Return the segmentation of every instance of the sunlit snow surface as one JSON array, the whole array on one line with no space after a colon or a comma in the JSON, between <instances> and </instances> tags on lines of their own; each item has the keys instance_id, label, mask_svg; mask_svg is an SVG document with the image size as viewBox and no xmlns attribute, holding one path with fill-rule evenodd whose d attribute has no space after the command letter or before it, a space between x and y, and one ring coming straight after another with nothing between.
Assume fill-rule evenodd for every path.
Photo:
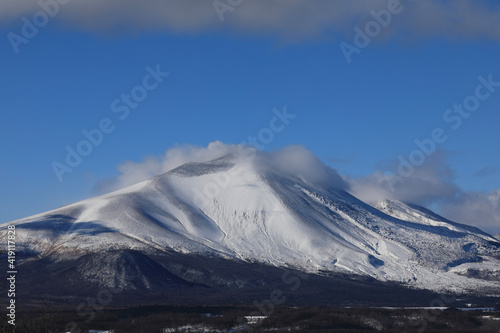
<instances>
[{"instance_id":1,"label":"sunlit snow surface","mask_svg":"<svg viewBox=\"0 0 500 333\"><path fill-rule=\"evenodd\" d=\"M77 257L87 252L100 252L112 249L135 249L147 252L170 251L215 255L230 259L257 262L278 266L298 268L309 272L332 271L369 275L378 279L404 282L417 287L439 290L494 289L499 283L494 276L500 276L500 245L498 240L476 228L451 222L421 207L394 201L383 201L371 207L344 191L258 168L254 165L252 156L226 156L208 163L189 163L167 173L119 191L79 202L45 213L12 222L16 226L18 247L32 251L40 257L51 255L63 260ZM468 277L471 271L483 271L489 278Z\"/></svg>"}]
</instances>

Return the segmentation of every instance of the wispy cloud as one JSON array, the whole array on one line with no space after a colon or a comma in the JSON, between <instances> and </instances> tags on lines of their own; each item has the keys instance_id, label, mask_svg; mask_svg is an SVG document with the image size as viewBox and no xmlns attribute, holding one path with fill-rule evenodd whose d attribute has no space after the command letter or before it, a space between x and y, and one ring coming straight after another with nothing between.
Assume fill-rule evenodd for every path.
<instances>
[{"instance_id":1,"label":"wispy cloud","mask_svg":"<svg viewBox=\"0 0 500 333\"><path fill-rule=\"evenodd\" d=\"M485 167L476 172L475 175L477 177L486 177L500 174L500 167L492 166L488 166L486 167Z\"/></svg>"},{"instance_id":2,"label":"wispy cloud","mask_svg":"<svg viewBox=\"0 0 500 333\"><path fill-rule=\"evenodd\" d=\"M290 146L275 152L265 152L256 150L248 146L225 144L219 141L211 142L207 147L200 147L189 145L180 145L166 151L165 155L157 157L151 156L140 162L127 161L118 166L120 174L114 178L105 180L98 185L97 189L100 193L104 193L123 188L169 171L188 162L208 162L231 154L238 156L244 152L250 150L256 154L252 160L256 169L263 172L272 171L280 174L301 177L312 183L326 183L339 188L347 189L348 185L336 171L322 163L312 152L301 146Z\"/></svg>"},{"instance_id":3,"label":"wispy cloud","mask_svg":"<svg viewBox=\"0 0 500 333\"><path fill-rule=\"evenodd\" d=\"M138 32L146 30L164 30L174 32L205 32L214 29L225 29L248 33L263 33L291 39L302 39L337 33L348 35L353 34L353 28L368 19L371 10L379 10L387 7L388 0L354 1L293 0L245 0L231 11L227 12L222 23L211 0L63 0L65 4L55 18L65 26L95 32L107 31L128 32ZM456 0L452 1L440 0L414 1L401 0L401 5L407 8L388 29L387 33L419 36L426 35L449 37L487 38L500 41L500 6L485 0ZM42 8L37 0L0 1L0 23L15 24L24 16L30 17Z\"/></svg>"},{"instance_id":4,"label":"wispy cloud","mask_svg":"<svg viewBox=\"0 0 500 333\"><path fill-rule=\"evenodd\" d=\"M128 161L121 164L117 167L120 173L117 177L103 181L97 187L98 192L104 193L123 188L132 185L150 178L164 173L188 162L204 162L216 159L236 151L239 146L223 144L222 142L217 141L211 143L206 147L199 147L191 145L181 145L167 150L163 156L152 156L146 157L143 161L139 162Z\"/></svg>"},{"instance_id":5,"label":"wispy cloud","mask_svg":"<svg viewBox=\"0 0 500 333\"><path fill-rule=\"evenodd\" d=\"M399 200L429 207L438 207L438 212L450 220L475 226L489 232L498 232L500 228L500 189L494 190L489 193L482 193L465 191L455 184L453 171L446 161L448 153L441 151L436 151L433 155L429 156L425 163L416 169L413 174L405 178L399 178L395 170L397 162L390 163L387 169L383 171L377 171L370 175L360 178L347 178L351 188L351 193L364 201L372 203L385 199Z\"/></svg>"},{"instance_id":6,"label":"wispy cloud","mask_svg":"<svg viewBox=\"0 0 500 333\"><path fill-rule=\"evenodd\" d=\"M434 154L430 155L422 165L415 169L413 173L407 177L400 177L397 172L398 161L390 161L384 170L379 170L370 175L360 178L348 178L353 194L362 200L370 203L385 199L391 199L414 203L421 205L426 205L455 196L460 192L460 188L453 182L453 172L445 162L447 153L443 151L436 151Z\"/></svg>"},{"instance_id":7,"label":"wispy cloud","mask_svg":"<svg viewBox=\"0 0 500 333\"><path fill-rule=\"evenodd\" d=\"M500 229L500 188L487 193L471 192L461 192L455 197L441 205L441 213L448 218L452 220L476 226L492 233L498 233Z\"/></svg>"},{"instance_id":8,"label":"wispy cloud","mask_svg":"<svg viewBox=\"0 0 500 333\"><path fill-rule=\"evenodd\" d=\"M453 182L454 174L446 160L448 153L444 151L437 151L427 158L426 162L415 170L413 174L398 182L396 173L386 173L377 170L373 174L360 178L342 177L333 169L321 162L312 152L301 146L290 146L278 151L270 152L255 151L254 166L263 171L271 170L280 174L296 176L313 183L318 182L346 190L365 202L372 203L385 199L398 200L426 206L438 207L440 213L451 220L475 226L494 234L500 230L500 188L489 193L481 193L464 191ZM120 174L116 177L99 183L98 190L102 193L126 187L166 172L188 162L207 162L231 154L237 156L250 148L239 145L230 145L218 141L210 143L206 148L189 145L180 145L166 151L164 155L147 157L141 162L126 162L118 166ZM399 162L395 160L390 163L386 171L395 171Z\"/></svg>"}]
</instances>

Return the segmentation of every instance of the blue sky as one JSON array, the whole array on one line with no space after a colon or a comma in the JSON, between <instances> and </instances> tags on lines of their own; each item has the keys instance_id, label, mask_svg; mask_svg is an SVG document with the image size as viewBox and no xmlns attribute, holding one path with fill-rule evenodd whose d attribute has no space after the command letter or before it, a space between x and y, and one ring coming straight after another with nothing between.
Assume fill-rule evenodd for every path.
<instances>
[{"instance_id":1,"label":"blue sky","mask_svg":"<svg viewBox=\"0 0 500 333\"><path fill-rule=\"evenodd\" d=\"M479 76L500 83L500 9L488 1L459 1L460 6L438 1L428 1L429 9L401 2L402 12L392 15L391 22L348 62L339 44L345 42L355 46L355 28L374 20L369 11L386 9L390 1L326 4L319 1L264 2L247 0L223 14L222 22L210 1L199 7L175 1L161 3L151 0L139 4L95 1L90 6L76 0L67 4L58 1L59 11L38 28L38 34L13 47L12 34L23 37L23 26L42 10L38 2L26 0L20 4L0 4L1 55L0 72L2 111L0 117L2 162L0 166L0 219L5 222L42 212L102 193L103 185L112 182L121 172L118 167L130 160L138 165L150 156L161 159L168 149L185 144L203 147L214 141L237 144L268 127L275 108L297 116L264 147L270 151L293 145L303 145L353 183L353 191L368 200L388 189L380 189L380 175L398 176L399 155L407 159L418 147L414 141L429 139L434 129L441 128L447 137L411 176L412 180L400 182L395 195L433 207L451 218L461 217L463 222L477 225L491 232L500 232L500 130L500 87L491 92L456 130L442 118L446 111L475 93ZM97 129L102 119L109 119L114 129L69 173L63 173L61 182L53 169L54 160L64 165L68 146L74 149L85 137L81 131ZM113 102L142 84L148 68L170 73L123 119L111 107ZM432 184L416 189L417 184Z\"/></svg>"}]
</instances>

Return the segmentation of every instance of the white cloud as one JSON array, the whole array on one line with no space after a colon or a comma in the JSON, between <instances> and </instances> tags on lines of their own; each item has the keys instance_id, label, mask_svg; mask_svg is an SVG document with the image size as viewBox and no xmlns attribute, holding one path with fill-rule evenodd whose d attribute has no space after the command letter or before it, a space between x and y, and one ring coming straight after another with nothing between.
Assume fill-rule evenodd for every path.
<instances>
[{"instance_id":1,"label":"white cloud","mask_svg":"<svg viewBox=\"0 0 500 333\"><path fill-rule=\"evenodd\" d=\"M189 145L183 145L170 149L161 157L148 157L139 163L128 161L118 166L120 174L113 179L109 179L99 184L98 191L104 193L123 188L166 172L188 162L207 162L231 154L237 155L245 152L244 146L224 144L218 140L209 144L206 148ZM256 153L253 160L255 166L263 172L271 171L303 178L309 182L329 184L339 188L347 188L347 183L340 177L336 171L325 165L311 152L301 146L290 146L281 150L270 153L260 151L250 148Z\"/></svg>"},{"instance_id":2,"label":"white cloud","mask_svg":"<svg viewBox=\"0 0 500 333\"><path fill-rule=\"evenodd\" d=\"M395 173L385 173L377 171L370 175L356 179L346 177L351 187L351 193L362 200L371 203L386 199L399 200L425 206L437 207L439 213L445 217L456 222L472 225L491 233L496 233L500 231L500 189L494 190L489 193L480 193L465 191L453 182L453 173L446 162L446 153L442 151L437 151L427 159L423 165L415 169L414 173L407 177L400 178L396 172L398 165L394 164L388 169Z\"/></svg>"},{"instance_id":3,"label":"white cloud","mask_svg":"<svg viewBox=\"0 0 500 333\"><path fill-rule=\"evenodd\" d=\"M372 174L358 179L348 178L351 188L353 194L362 200L368 202L374 202L385 199L391 199L414 203L421 205L427 205L456 195L460 192L460 188L452 182L453 174L451 170L445 163L446 155L443 151L437 151L426 159L422 165L416 168L412 174L406 177L402 177L397 173L398 167L397 162L393 162L388 168L388 172L376 171Z\"/></svg>"},{"instance_id":4,"label":"white cloud","mask_svg":"<svg viewBox=\"0 0 500 333\"><path fill-rule=\"evenodd\" d=\"M302 178L312 183L319 183L336 187L336 188L347 189L349 184L333 169L322 163L313 153L302 146L288 146L281 150L271 153L260 152L258 163L262 166L272 171L277 171L278 173Z\"/></svg>"},{"instance_id":5,"label":"white cloud","mask_svg":"<svg viewBox=\"0 0 500 333\"><path fill-rule=\"evenodd\" d=\"M452 220L476 226L491 233L498 233L500 230L500 188L487 193L469 192L462 192L457 197L442 205L441 210L446 217Z\"/></svg>"},{"instance_id":6,"label":"white cloud","mask_svg":"<svg viewBox=\"0 0 500 333\"><path fill-rule=\"evenodd\" d=\"M370 11L387 8L388 0L353 1L295 0L245 0L233 10L225 13L223 22L221 22L211 0L71 0L68 4L62 5L60 11L54 18L65 26L96 32L103 31L125 31L164 30L174 32L204 32L214 29L225 29L242 32L270 34L291 39L301 39L338 32L349 35L353 35L353 28L357 25L361 27L371 19ZM500 7L491 5L487 0L456 0L452 1L438 0L414 1L400 0L404 9L384 32L388 34L401 32L407 35L427 35L447 37L460 37L500 39ZM6 0L0 2L0 22L9 24L19 22L22 16L30 17L41 8L38 0Z\"/></svg>"},{"instance_id":7,"label":"white cloud","mask_svg":"<svg viewBox=\"0 0 500 333\"><path fill-rule=\"evenodd\" d=\"M127 161L119 165L118 169L120 173L116 178L107 180L98 185L98 191L104 193L123 188L164 173L188 162L203 162L213 160L237 151L237 145L227 145L218 141L211 143L205 148L189 145L181 145L167 150L164 156L158 157L149 156L140 162Z\"/></svg>"}]
</instances>

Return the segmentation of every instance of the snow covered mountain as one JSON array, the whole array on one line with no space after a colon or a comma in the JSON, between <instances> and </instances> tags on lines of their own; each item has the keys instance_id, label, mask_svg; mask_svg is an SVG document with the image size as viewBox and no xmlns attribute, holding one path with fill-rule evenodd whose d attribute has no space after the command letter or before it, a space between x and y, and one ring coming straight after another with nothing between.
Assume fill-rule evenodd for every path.
<instances>
[{"instance_id":1,"label":"snow covered mountain","mask_svg":"<svg viewBox=\"0 0 500 333\"><path fill-rule=\"evenodd\" d=\"M202 272L208 270L210 260L291 269L318 275L338 274L369 277L381 281L393 281L419 288L435 290L481 290L486 293L500 294L498 283L500 277L500 242L492 236L476 228L449 221L422 207L396 201L382 201L373 207L357 199L333 182L275 169L272 164L263 167L258 153L248 151L240 154L230 154L208 162L185 164L166 173L124 189L9 223L16 226L17 247L22 253L20 265L48 271L51 279L66 281L86 281L99 288L126 288L151 290L160 285L176 288L187 282L200 285L207 282ZM173 256L203 259L186 266ZM245 283L236 278L224 284ZM127 280L137 279L129 286Z\"/></svg>"}]
</instances>

